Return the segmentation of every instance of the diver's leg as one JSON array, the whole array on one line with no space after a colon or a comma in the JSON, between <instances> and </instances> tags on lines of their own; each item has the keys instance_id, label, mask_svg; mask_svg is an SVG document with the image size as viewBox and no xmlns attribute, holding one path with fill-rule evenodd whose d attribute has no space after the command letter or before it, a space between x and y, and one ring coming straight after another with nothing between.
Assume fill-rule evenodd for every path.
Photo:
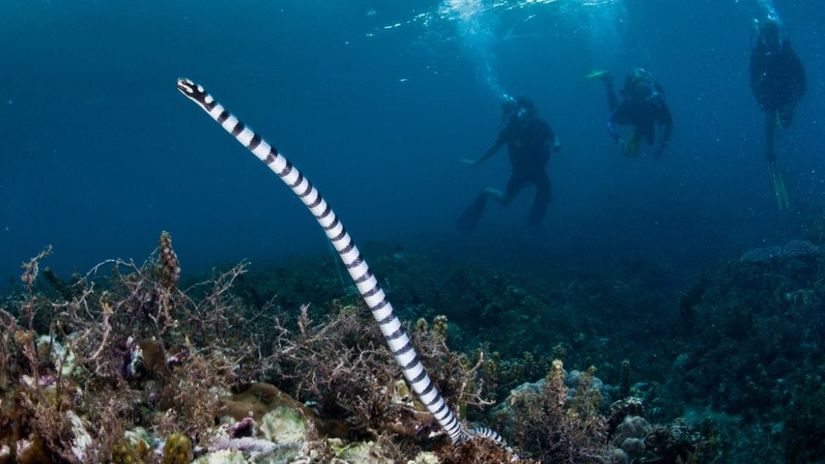
<instances>
[{"instance_id":1,"label":"diver's leg","mask_svg":"<svg viewBox=\"0 0 825 464\"><path fill-rule=\"evenodd\" d=\"M618 141L625 155L630 156L635 156L639 153L641 145L641 140L644 136L645 132L644 127L634 123L631 137L626 141L620 138Z\"/></svg>"},{"instance_id":2,"label":"diver's leg","mask_svg":"<svg viewBox=\"0 0 825 464\"><path fill-rule=\"evenodd\" d=\"M782 128L786 128L790 126L793 121L795 106L794 102L789 104L785 105L777 111L777 116L778 122Z\"/></svg>"},{"instance_id":3,"label":"diver's leg","mask_svg":"<svg viewBox=\"0 0 825 464\"><path fill-rule=\"evenodd\" d=\"M471 233L476 228L485 209L486 203L488 196L487 192L481 192L474 200L461 214L456 224L456 229L465 233Z\"/></svg>"},{"instance_id":4,"label":"diver's leg","mask_svg":"<svg viewBox=\"0 0 825 464\"><path fill-rule=\"evenodd\" d=\"M645 142L649 145L654 145L655 141L655 125L653 121L649 121L651 122L647 122L640 127L637 127L637 130L641 129Z\"/></svg>"},{"instance_id":5,"label":"diver's leg","mask_svg":"<svg viewBox=\"0 0 825 464\"><path fill-rule=\"evenodd\" d=\"M766 115L765 124L765 134L767 149L767 161L770 163L774 163L776 159L774 148L774 141L776 124L776 120L775 111L771 111Z\"/></svg>"},{"instance_id":6,"label":"diver's leg","mask_svg":"<svg viewBox=\"0 0 825 464\"><path fill-rule=\"evenodd\" d=\"M533 226L538 226L546 214L552 195L550 182L546 172L543 172L534 182L536 189L534 201L528 216L528 225Z\"/></svg>"},{"instance_id":7,"label":"diver's leg","mask_svg":"<svg viewBox=\"0 0 825 464\"><path fill-rule=\"evenodd\" d=\"M504 193L497 197L497 199L501 204L505 206L509 204L516 196L519 192L526 184L525 179L520 175L513 173L507 183Z\"/></svg>"}]
</instances>

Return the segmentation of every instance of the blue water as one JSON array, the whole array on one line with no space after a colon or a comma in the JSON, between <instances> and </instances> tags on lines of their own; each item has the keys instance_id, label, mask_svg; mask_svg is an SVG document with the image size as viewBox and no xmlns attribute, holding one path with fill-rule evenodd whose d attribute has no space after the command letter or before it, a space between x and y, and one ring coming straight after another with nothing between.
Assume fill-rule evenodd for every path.
<instances>
[{"instance_id":1,"label":"blue water","mask_svg":"<svg viewBox=\"0 0 825 464\"><path fill-rule=\"evenodd\" d=\"M595 260L635 253L690 274L710 261L737 256L744 249L800 237L808 216L824 207L823 71L825 11L817 1L715 0L572 0L517 2L416 0L403 2L302 0L224 2L186 1L163 2L5 0L0 9L0 277L17 276L19 263L51 243L55 251L48 263L61 273L83 270L108 257L143 259L154 247L160 230L170 230L186 273L245 258L263 262L289 254L324 251L327 246L314 220L279 180L174 88L176 77L191 77L294 161L325 194L357 241L377 240L436 247L450 254L493 252L514 263L527 256L550 262L557 258ZM526 191L508 208L491 207L473 237L458 237L452 228L463 207L485 186L503 187L510 172L505 151L479 168L468 169L457 160L478 157L492 143L500 127L500 95L530 95L565 146L548 164L555 199L540 233L524 231L532 191ZM792 209L780 212L774 200L763 155L762 116L750 92L747 73L749 39L754 18L777 14L808 71L809 87L792 127L779 133L779 158L788 178ZM663 85L675 119L675 135L664 159L622 157L605 130L607 111L602 85L581 78L593 68L607 68L620 77L636 65L649 68Z\"/></svg>"}]
</instances>

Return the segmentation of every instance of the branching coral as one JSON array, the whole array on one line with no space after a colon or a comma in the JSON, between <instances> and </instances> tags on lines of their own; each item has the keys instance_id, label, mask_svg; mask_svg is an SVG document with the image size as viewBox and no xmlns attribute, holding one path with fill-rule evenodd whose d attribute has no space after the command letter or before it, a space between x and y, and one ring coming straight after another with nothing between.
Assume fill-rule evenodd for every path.
<instances>
[{"instance_id":1,"label":"branching coral","mask_svg":"<svg viewBox=\"0 0 825 464\"><path fill-rule=\"evenodd\" d=\"M177 288L178 265L168 234L164 233L158 253L141 266L122 260L111 260L101 263L52 301L35 290L41 261L51 252L49 247L23 266L24 293L15 301L17 318L5 310L0 310L3 329L0 333L0 394L0 443L6 443L13 453L32 453L36 444L51 458L69 462L102 462L109 459L127 427L137 424L152 425L158 433L184 432L196 438L215 423L219 393L226 390L234 379L238 359L255 356L249 352L239 353L249 345L228 343L228 331L209 336L212 343L193 345L191 340L206 341L206 324L235 311L223 295L235 277L244 271L242 264L203 287L211 289L198 302ZM42 326L36 323L40 313L48 315L48 324ZM193 319L195 324L178 324L180 318ZM236 320L226 316L223 323L228 324Z\"/></svg>"},{"instance_id":2,"label":"branching coral","mask_svg":"<svg viewBox=\"0 0 825 464\"><path fill-rule=\"evenodd\" d=\"M265 363L276 367L275 376L284 380L300 399L310 399L318 403L322 416L343 416L351 433L377 436L384 430L392 430L401 435L424 438L434 426L431 414L419 403L412 398L409 390L403 382L399 386L400 372L393 364L391 355L384 345L380 332L369 324L361 308L349 306L340 308L324 323L315 325L309 317L308 307L303 306L296 330L277 323L278 331L272 357ZM430 328L427 324L419 323L413 335L424 359L432 366L436 366L434 381L460 409L467 405L479 405L488 404L480 396L481 392L475 377L476 369L464 358L448 349L445 344L442 321Z\"/></svg>"},{"instance_id":3,"label":"branching coral","mask_svg":"<svg viewBox=\"0 0 825 464\"><path fill-rule=\"evenodd\" d=\"M553 362L547 375L542 389L539 395L523 395L512 407L515 413L514 430L516 441L520 448L542 462L609 463L607 455L607 437L605 419L598 413L599 391L591 387L594 371L589 369L581 378L576 397L572 402L567 402L567 389L564 383L564 372L562 363L558 360Z\"/></svg>"}]
</instances>

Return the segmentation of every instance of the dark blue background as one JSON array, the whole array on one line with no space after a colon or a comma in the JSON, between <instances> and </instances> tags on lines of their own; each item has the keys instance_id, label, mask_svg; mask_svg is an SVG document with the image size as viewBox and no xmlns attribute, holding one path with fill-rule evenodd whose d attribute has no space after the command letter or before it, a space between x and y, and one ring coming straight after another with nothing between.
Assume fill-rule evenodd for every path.
<instances>
[{"instance_id":1,"label":"dark blue background","mask_svg":"<svg viewBox=\"0 0 825 464\"><path fill-rule=\"evenodd\" d=\"M474 47L457 30L458 23L438 18L438 1L387 2L308 0L212 2L6 0L0 8L0 276L18 275L18 264L51 243L56 253L47 261L59 271L84 270L106 257L146 257L161 230L170 230L186 272L247 257L255 261L326 249L322 235L311 217L281 182L175 89L175 78L185 75L203 84L215 97L289 156L326 195L357 241L380 240L430 247L443 257L492 252L503 260L601 259L640 253L673 269L691 272L710 260L735 256L744 249L800 237L806 216L823 206L822 26L825 12L817 0L775 2L809 75L809 93L798 110L794 127L780 134L780 161L787 173L792 210L777 211L763 157L762 118L746 81L751 20L761 13L755 0L626 0L595 7L573 0L491 11L478 18L492 36L486 47ZM457 215L482 187L504 185L509 169L504 151L481 167L469 170L456 160L480 155L494 139L500 124L499 103L478 72L486 58L506 91L531 96L564 142L564 150L549 161L555 199L541 233L529 234L523 227L532 192L525 192L510 209L491 207L477 234L467 239L452 233ZM620 76L639 64L652 70L664 87L676 121L675 136L664 160L622 158L606 133L606 100L601 84L581 80L590 69L606 67Z\"/></svg>"}]
</instances>

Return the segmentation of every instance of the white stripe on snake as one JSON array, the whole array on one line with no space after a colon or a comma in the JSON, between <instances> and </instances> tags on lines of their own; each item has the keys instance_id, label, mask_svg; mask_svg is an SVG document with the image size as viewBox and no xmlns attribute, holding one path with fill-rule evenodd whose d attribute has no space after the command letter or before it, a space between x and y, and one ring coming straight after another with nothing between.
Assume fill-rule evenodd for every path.
<instances>
[{"instance_id":1,"label":"white stripe on snake","mask_svg":"<svg viewBox=\"0 0 825 464\"><path fill-rule=\"evenodd\" d=\"M427 374L410 340L386 296L343 225L319 192L297 168L261 137L230 113L199 85L187 79L179 79L176 86L182 94L197 104L237 140L281 178L310 210L332 243L376 321L391 351L403 374L420 400L449 435L454 445L466 440L469 435ZM504 442L500 435L487 428L471 429L470 434L492 439L498 443Z\"/></svg>"}]
</instances>

